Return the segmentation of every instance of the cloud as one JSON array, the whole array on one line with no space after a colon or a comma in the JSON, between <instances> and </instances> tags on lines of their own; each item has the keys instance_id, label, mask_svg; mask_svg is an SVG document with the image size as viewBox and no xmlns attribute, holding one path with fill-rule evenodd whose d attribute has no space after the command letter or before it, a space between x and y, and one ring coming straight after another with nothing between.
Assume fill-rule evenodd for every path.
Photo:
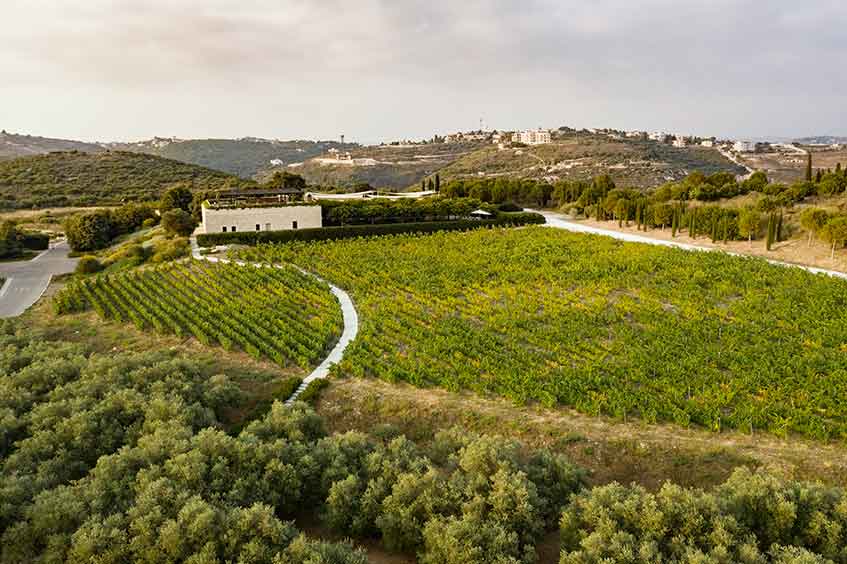
<instances>
[{"instance_id":1,"label":"cloud","mask_svg":"<svg viewBox=\"0 0 847 564\"><path fill-rule=\"evenodd\" d=\"M466 0L461 2L410 0L240 0L6 0L4 33L0 37L0 71L3 77L0 119L27 130L79 130L91 135L124 137L169 129L180 135L226 134L252 127L314 137L351 126L369 140L394 135L430 135L434 128L466 127L484 112L493 126L585 124L757 134L847 130L840 97L847 88L847 77L840 70L847 47L847 5L840 1L668 0ZM76 115L61 116L38 108L58 93L67 98L62 107L80 107ZM149 114L126 117L127 106Z\"/></svg>"}]
</instances>

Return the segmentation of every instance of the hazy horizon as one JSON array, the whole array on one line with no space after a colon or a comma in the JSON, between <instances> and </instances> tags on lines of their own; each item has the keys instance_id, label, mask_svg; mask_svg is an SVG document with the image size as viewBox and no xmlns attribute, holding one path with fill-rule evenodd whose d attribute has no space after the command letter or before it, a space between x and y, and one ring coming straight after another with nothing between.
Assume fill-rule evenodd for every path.
<instances>
[{"instance_id":1,"label":"hazy horizon","mask_svg":"<svg viewBox=\"0 0 847 564\"><path fill-rule=\"evenodd\" d=\"M749 138L847 135L847 115L843 103L847 79L840 70L847 47L847 4L831 0L815 0L804 5L778 0L763 4L747 0L658 0L578 2L481 0L462 3L372 0L357 3L254 0L235 3L221 0L168 2L11 0L4 10L4 34L0 37L1 129L17 133L92 141L133 141L152 137L223 138L338 139L365 143L430 137L435 133L478 128L481 117L489 128L511 129L535 127L610 127Z\"/></svg>"}]
</instances>

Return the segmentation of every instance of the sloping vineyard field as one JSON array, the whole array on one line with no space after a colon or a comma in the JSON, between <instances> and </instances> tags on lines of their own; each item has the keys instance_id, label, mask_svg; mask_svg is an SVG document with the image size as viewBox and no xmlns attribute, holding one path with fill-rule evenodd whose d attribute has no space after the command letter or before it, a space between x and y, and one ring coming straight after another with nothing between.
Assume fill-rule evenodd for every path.
<instances>
[{"instance_id":1,"label":"sloping vineyard field","mask_svg":"<svg viewBox=\"0 0 847 564\"><path fill-rule=\"evenodd\" d=\"M59 315L93 309L104 319L133 323L136 327L179 336L193 336L205 345L221 345L227 350L238 348L257 359L267 357L283 367L295 364L305 369L318 363L341 333L342 318L339 306L327 285L290 267L270 268L190 262L174 264L122 274L100 276L75 282L64 288L54 299L54 308Z\"/></svg>"},{"instance_id":2,"label":"sloping vineyard field","mask_svg":"<svg viewBox=\"0 0 847 564\"><path fill-rule=\"evenodd\" d=\"M817 438L847 438L847 282L751 259L620 242L607 238L534 227L517 230L497 230L265 246L240 250L241 258L298 264L351 291L361 317L361 331L339 367L342 373L503 395L519 402L538 400L547 405L565 404L586 413L700 425L713 429L766 430L778 434L798 433Z\"/></svg>"}]
</instances>

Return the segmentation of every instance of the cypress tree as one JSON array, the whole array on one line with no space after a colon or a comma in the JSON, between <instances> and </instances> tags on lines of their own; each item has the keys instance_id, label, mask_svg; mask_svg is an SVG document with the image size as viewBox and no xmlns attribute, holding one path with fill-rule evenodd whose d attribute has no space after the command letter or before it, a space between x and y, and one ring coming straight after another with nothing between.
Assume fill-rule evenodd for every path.
<instances>
[{"instance_id":1,"label":"cypress tree","mask_svg":"<svg viewBox=\"0 0 847 564\"><path fill-rule=\"evenodd\" d=\"M815 183L820 183L822 178L822 173L821 169L818 169L816 173L815 179Z\"/></svg>"},{"instance_id":2,"label":"cypress tree","mask_svg":"<svg viewBox=\"0 0 847 564\"><path fill-rule=\"evenodd\" d=\"M679 208L675 207L672 214L672 237L675 238L677 233L678 224L678 220Z\"/></svg>"},{"instance_id":3,"label":"cypress tree","mask_svg":"<svg viewBox=\"0 0 847 564\"><path fill-rule=\"evenodd\" d=\"M812 180L812 156L810 152L807 155L806 174L805 178L807 182L811 182Z\"/></svg>"},{"instance_id":4,"label":"cypress tree","mask_svg":"<svg viewBox=\"0 0 847 564\"><path fill-rule=\"evenodd\" d=\"M782 235L783 229L783 215L781 209L778 216L778 221L776 231L776 242L781 242L783 239Z\"/></svg>"},{"instance_id":5,"label":"cypress tree","mask_svg":"<svg viewBox=\"0 0 847 564\"><path fill-rule=\"evenodd\" d=\"M435 190L436 192L440 192L440 178L439 174L436 174L435 179Z\"/></svg>"},{"instance_id":6,"label":"cypress tree","mask_svg":"<svg viewBox=\"0 0 847 564\"><path fill-rule=\"evenodd\" d=\"M426 190L426 186L425 179L422 179L421 182L421 191L425 191Z\"/></svg>"}]
</instances>

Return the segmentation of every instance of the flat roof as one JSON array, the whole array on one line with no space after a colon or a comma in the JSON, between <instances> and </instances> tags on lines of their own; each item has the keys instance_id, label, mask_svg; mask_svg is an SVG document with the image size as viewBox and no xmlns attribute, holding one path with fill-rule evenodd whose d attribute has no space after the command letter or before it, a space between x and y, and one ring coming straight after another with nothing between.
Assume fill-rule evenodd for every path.
<instances>
[{"instance_id":1,"label":"flat roof","mask_svg":"<svg viewBox=\"0 0 847 564\"><path fill-rule=\"evenodd\" d=\"M227 198L240 197L259 197L257 198L281 195L300 195L304 193L303 190L292 188L283 188L281 189L270 189L266 190L262 189L251 189L229 190L224 190L216 192L212 197L223 197Z\"/></svg>"}]
</instances>

